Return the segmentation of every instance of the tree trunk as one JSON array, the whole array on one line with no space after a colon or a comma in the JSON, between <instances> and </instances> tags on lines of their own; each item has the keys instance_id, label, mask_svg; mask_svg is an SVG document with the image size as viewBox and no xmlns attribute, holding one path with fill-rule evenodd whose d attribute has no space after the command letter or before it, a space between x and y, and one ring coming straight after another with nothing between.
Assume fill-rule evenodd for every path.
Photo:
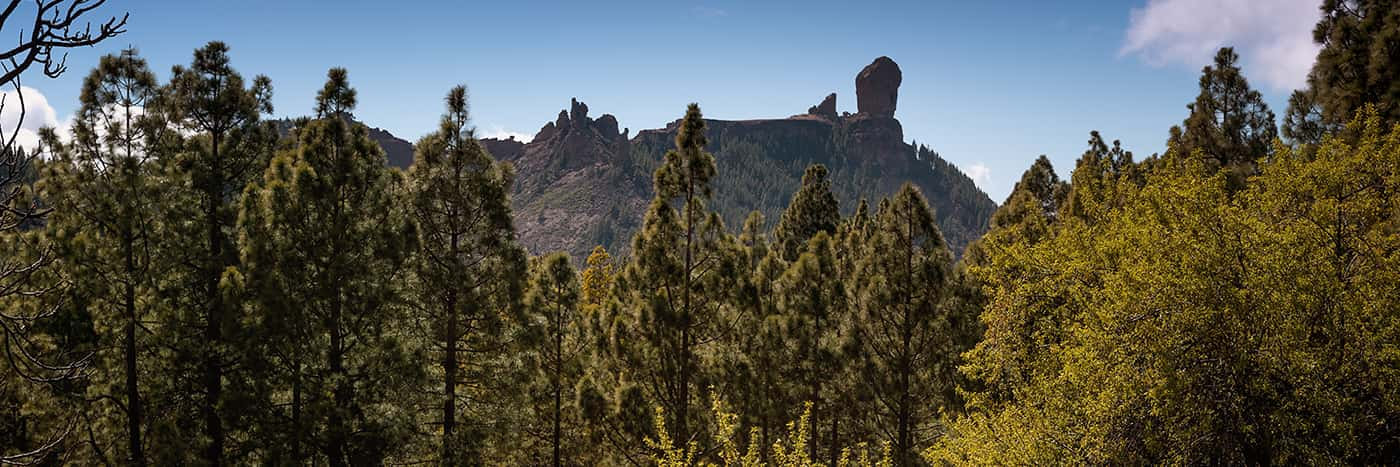
<instances>
[{"instance_id":1,"label":"tree trunk","mask_svg":"<svg viewBox=\"0 0 1400 467\"><path fill-rule=\"evenodd\" d=\"M900 370L900 390L897 419L897 459L899 466L909 465L909 457L912 450L911 415L912 407L910 382L912 370L911 344L913 328L913 317L912 302L913 286L914 234L913 205L907 199L904 203L907 210L906 217L908 221L905 284L902 292L904 300L902 323L902 336L899 366Z\"/></svg>"},{"instance_id":2,"label":"tree trunk","mask_svg":"<svg viewBox=\"0 0 1400 467\"><path fill-rule=\"evenodd\" d=\"M561 467L561 447L562 435L561 422L562 412L561 408L562 362L563 313L562 309L556 308L555 323L555 349L553 388L554 395L553 446L553 467Z\"/></svg>"},{"instance_id":3,"label":"tree trunk","mask_svg":"<svg viewBox=\"0 0 1400 467\"><path fill-rule=\"evenodd\" d=\"M125 255L126 281L124 293L124 301L126 314L124 350L126 402L128 410L128 455L133 465L142 466L146 464L143 452L141 436L143 412L138 383L138 379L136 335L137 319L135 299L135 268L132 237L129 230L126 235Z\"/></svg>"},{"instance_id":4,"label":"tree trunk","mask_svg":"<svg viewBox=\"0 0 1400 467\"><path fill-rule=\"evenodd\" d=\"M446 347L443 361L444 379L443 424L442 457L445 464L450 465L456 461L456 455L453 444L453 439L455 427L455 395L458 363L457 348L457 299L455 289L449 288L445 302L447 315L446 334ZM453 243L457 243L454 236Z\"/></svg>"},{"instance_id":5,"label":"tree trunk","mask_svg":"<svg viewBox=\"0 0 1400 467\"><path fill-rule=\"evenodd\" d=\"M344 414L349 411L350 401L343 358L343 336L340 324L341 312L338 297L333 303L331 314L329 368L335 382L332 390L334 403L328 422L327 430L328 436L328 452L329 462L332 467L342 467L348 464L347 454L348 440L348 431Z\"/></svg>"},{"instance_id":6,"label":"tree trunk","mask_svg":"<svg viewBox=\"0 0 1400 467\"><path fill-rule=\"evenodd\" d=\"M205 424L205 434L209 442L204 454L204 460L207 465L216 466L222 465L224 434L221 418L218 411L222 388L222 370L218 346L222 343L223 298L218 286L224 265L223 252L222 222L219 216L219 205L223 200L223 169L219 154L221 133L214 131L211 135L211 148L212 168L205 194L207 198L206 215L209 255L206 274L206 292L210 301L207 312L204 332L205 348L203 383L205 391L205 401L201 408Z\"/></svg>"},{"instance_id":7,"label":"tree trunk","mask_svg":"<svg viewBox=\"0 0 1400 467\"><path fill-rule=\"evenodd\" d=\"M687 164L687 178L686 197L684 206L686 235L684 257L684 301L681 328L681 359L679 385L679 405L677 417L677 430L676 447L684 449L690 438L688 426L688 415L691 353L691 341L690 330L692 315L692 289L694 224L694 216L692 203L694 196L694 177L688 161ZM692 159L688 156L687 161Z\"/></svg>"}]
</instances>

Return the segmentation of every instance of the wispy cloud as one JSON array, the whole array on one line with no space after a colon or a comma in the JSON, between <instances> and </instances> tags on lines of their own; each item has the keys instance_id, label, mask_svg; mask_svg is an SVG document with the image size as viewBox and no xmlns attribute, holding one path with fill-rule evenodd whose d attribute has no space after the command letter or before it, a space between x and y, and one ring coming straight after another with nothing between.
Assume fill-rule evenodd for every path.
<instances>
[{"instance_id":1,"label":"wispy cloud","mask_svg":"<svg viewBox=\"0 0 1400 467\"><path fill-rule=\"evenodd\" d=\"M988 166L981 162L977 162L970 165L964 170L968 177L972 179L976 185L984 191L988 190L988 185L991 180L991 170Z\"/></svg>"},{"instance_id":2,"label":"wispy cloud","mask_svg":"<svg viewBox=\"0 0 1400 467\"><path fill-rule=\"evenodd\" d=\"M533 135L508 130L499 125L492 125L489 130L479 132L478 137L483 138L508 139L513 138L519 141L527 143L533 139Z\"/></svg>"},{"instance_id":3,"label":"wispy cloud","mask_svg":"<svg viewBox=\"0 0 1400 467\"><path fill-rule=\"evenodd\" d=\"M1137 55L1152 66L1180 65L1197 68L1208 64L1219 47L1233 46L1242 58L1246 75L1260 81L1280 92L1303 87L1318 50L1311 33L1320 16L1319 8L1320 0L1149 0L1144 7L1131 9L1129 27L1126 32L1120 55Z\"/></svg>"},{"instance_id":4,"label":"wispy cloud","mask_svg":"<svg viewBox=\"0 0 1400 467\"><path fill-rule=\"evenodd\" d=\"M692 12L698 16L706 18L715 18L728 16L728 11L723 9L705 6L694 6Z\"/></svg>"}]
</instances>

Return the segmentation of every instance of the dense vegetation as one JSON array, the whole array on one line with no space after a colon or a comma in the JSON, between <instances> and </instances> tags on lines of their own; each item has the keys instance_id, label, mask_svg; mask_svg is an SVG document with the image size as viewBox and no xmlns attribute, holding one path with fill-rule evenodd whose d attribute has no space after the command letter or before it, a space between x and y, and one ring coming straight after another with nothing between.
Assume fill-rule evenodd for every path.
<instances>
[{"instance_id":1,"label":"dense vegetation","mask_svg":"<svg viewBox=\"0 0 1400 467\"><path fill-rule=\"evenodd\" d=\"M448 90L439 129L415 144L415 161L406 172L394 168L354 116L357 97L346 70L331 68L307 118L269 122L271 82L236 72L225 44L211 42L163 83L134 50L106 57L86 76L71 138L45 131L42 148L26 150L9 141L0 160L0 345L0 457L6 464L315 465L435 464L464 465L1387 464L1400 454L1400 128L1395 77L1347 70L1396 70L1400 24L1391 1L1326 2L1317 37L1324 47L1308 89L1296 94L1281 129L1226 47L1202 73L1199 94L1162 154L1140 159L1094 131L1067 181L1042 157L1034 162L990 221L990 231L955 261L931 205L912 183L882 200L842 200L825 165L805 166L796 192L775 217L752 210L734 230L714 201L726 187L698 104L687 108L667 151L654 154L651 202L623 259L598 246L586 259L555 253L532 257L518 244L509 203L515 169L493 159L473 135L464 87Z\"/></svg>"}]
</instances>

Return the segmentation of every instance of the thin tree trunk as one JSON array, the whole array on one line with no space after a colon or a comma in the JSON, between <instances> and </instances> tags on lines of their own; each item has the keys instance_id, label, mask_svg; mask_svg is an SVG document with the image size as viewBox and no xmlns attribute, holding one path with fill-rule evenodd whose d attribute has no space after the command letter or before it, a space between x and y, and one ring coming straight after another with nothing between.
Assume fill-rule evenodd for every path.
<instances>
[{"instance_id":1,"label":"thin tree trunk","mask_svg":"<svg viewBox=\"0 0 1400 467\"><path fill-rule=\"evenodd\" d=\"M456 344L458 331L457 298L455 289L448 288L445 304L447 316L446 333L446 348L443 362L444 376L443 425L442 455L444 463L450 464L456 461L456 454L453 448L453 439L455 427L455 403L458 360ZM455 250L456 237L453 241Z\"/></svg>"},{"instance_id":2,"label":"thin tree trunk","mask_svg":"<svg viewBox=\"0 0 1400 467\"><path fill-rule=\"evenodd\" d=\"M137 272L135 261L135 234L132 226L135 219L127 219L123 229L123 249L125 264L125 277L124 300L127 317L125 333L125 352L126 390L128 413L129 455L133 465L142 466L146 465L141 438L141 431L143 423L143 406L140 396L138 381L136 331L138 320L136 309L136 292L135 287ZM133 188L138 184L139 168L135 163L131 127L131 105L124 105L125 127L124 139L127 162L131 164L126 172L128 188ZM133 202L138 195L134 189L128 202Z\"/></svg>"},{"instance_id":3,"label":"thin tree trunk","mask_svg":"<svg viewBox=\"0 0 1400 467\"><path fill-rule=\"evenodd\" d=\"M562 354L563 320L563 310L556 307L555 324L555 357L553 389L554 395L553 452L553 467L561 467L561 443L562 439L561 418L562 414L561 405Z\"/></svg>"},{"instance_id":4,"label":"thin tree trunk","mask_svg":"<svg viewBox=\"0 0 1400 467\"><path fill-rule=\"evenodd\" d=\"M222 466L224 435L222 421L217 409L222 396L222 370L218 348L222 340L223 300L219 288L220 275L224 266L222 233L218 207L222 201L223 169L219 154L221 132L212 132L211 137L212 177L206 188L208 203L205 214L208 231L208 246L210 255L206 280L206 292L210 301L204 330L205 346L204 377L205 401L201 408L205 422L205 433L209 443L204 453L205 463L211 466Z\"/></svg>"},{"instance_id":5,"label":"thin tree trunk","mask_svg":"<svg viewBox=\"0 0 1400 467\"><path fill-rule=\"evenodd\" d=\"M902 335L900 358L900 399L898 407L898 447L897 457L899 465L909 465L909 453L912 451L911 417L910 379L912 370L911 357L911 344L913 327L912 304L913 282L912 276L914 249L913 205L907 199L904 203L907 210L906 214L908 230L906 258L906 271L905 278Z\"/></svg>"},{"instance_id":6,"label":"thin tree trunk","mask_svg":"<svg viewBox=\"0 0 1400 467\"><path fill-rule=\"evenodd\" d=\"M341 265L333 259L324 289L331 294L331 307L329 315L330 348L328 365L335 382L332 392L333 398L333 409L329 418L327 430L329 436L328 445L329 464L333 467L342 467L348 465L349 427L345 415L352 410L353 395L344 361L345 346L344 305L341 290L341 284L338 272ZM341 232L345 231L340 199L335 199L332 224ZM341 162L341 139L333 145L333 161ZM335 236L334 251L342 251L339 240L343 236ZM342 128L341 138L345 135Z\"/></svg>"},{"instance_id":7,"label":"thin tree trunk","mask_svg":"<svg viewBox=\"0 0 1400 467\"><path fill-rule=\"evenodd\" d=\"M690 328L691 322L693 254L692 249L694 233L694 222L692 204L694 193L694 177L689 162L692 158L687 158L687 184L685 206L686 239L684 257L685 266L684 273L684 306L682 315L681 344L681 359L678 415L677 420L677 448L682 448L688 443L690 436L688 428L688 410L691 354L690 341Z\"/></svg>"},{"instance_id":8,"label":"thin tree trunk","mask_svg":"<svg viewBox=\"0 0 1400 467\"><path fill-rule=\"evenodd\" d=\"M811 392L810 397L813 407L808 419L808 433L809 439L815 440L817 436L817 418L816 413L823 407L820 403L819 399L820 395L820 378L815 371L809 375L810 380ZM821 324L820 315L814 317L814 325L812 337L813 341L809 350L809 360L812 364L813 369L817 369L817 353L816 348L821 330ZM810 442L808 448L808 453L809 459L815 459L817 456L817 442Z\"/></svg>"},{"instance_id":9,"label":"thin tree trunk","mask_svg":"<svg viewBox=\"0 0 1400 467\"><path fill-rule=\"evenodd\" d=\"M329 436L328 445L329 464L334 467L340 467L348 465L347 455L348 439L346 421L343 414L349 410L349 395L343 358L343 335L340 324L341 318L340 301L337 297L333 302L331 314L329 368L336 382L332 390L334 403L328 422L327 432Z\"/></svg>"},{"instance_id":10,"label":"thin tree trunk","mask_svg":"<svg viewBox=\"0 0 1400 467\"><path fill-rule=\"evenodd\" d=\"M126 281L124 295L126 314L124 351L125 369L125 384L128 413L128 455L133 465L141 466L146 465L142 447L141 432L143 413L138 383L138 377L136 339L136 329L137 319L135 299L135 267L133 253L134 243L131 239L131 235L129 231L126 236L125 255Z\"/></svg>"}]
</instances>

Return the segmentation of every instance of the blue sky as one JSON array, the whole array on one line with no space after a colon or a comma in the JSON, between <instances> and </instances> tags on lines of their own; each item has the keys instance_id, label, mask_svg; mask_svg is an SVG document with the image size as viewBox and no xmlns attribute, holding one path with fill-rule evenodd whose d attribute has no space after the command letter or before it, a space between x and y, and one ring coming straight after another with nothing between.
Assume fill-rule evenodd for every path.
<instances>
[{"instance_id":1,"label":"blue sky","mask_svg":"<svg viewBox=\"0 0 1400 467\"><path fill-rule=\"evenodd\" d=\"M69 58L70 73L54 81L30 74L24 82L44 95L59 123L76 108L79 83L100 55L135 45L164 80L171 65L189 62L192 50L213 39L229 43L235 67L247 76L266 73L273 81L276 116L307 115L328 67L345 66L359 92L359 118L411 141L434 129L445 93L453 84L467 83L479 135L533 134L576 97L590 106L592 116L610 113L633 131L659 127L681 115L687 102L699 102L707 117L725 119L781 117L803 112L830 92L838 93L838 110L855 111L854 75L875 57L888 54L904 72L897 113L908 139L928 145L968 172L999 203L1035 156L1047 153L1065 178L1094 128L1143 156L1162 150L1169 126L1180 122L1197 91L1198 72L1219 45L1236 45L1243 57L1246 74L1280 115L1289 90L1301 83L1312 53L1307 40L1318 0L1139 0L1080 2L852 1L755 1L547 2L186 0L182 1L109 0L105 12L130 11L129 33L89 50L76 50Z\"/></svg>"}]
</instances>

